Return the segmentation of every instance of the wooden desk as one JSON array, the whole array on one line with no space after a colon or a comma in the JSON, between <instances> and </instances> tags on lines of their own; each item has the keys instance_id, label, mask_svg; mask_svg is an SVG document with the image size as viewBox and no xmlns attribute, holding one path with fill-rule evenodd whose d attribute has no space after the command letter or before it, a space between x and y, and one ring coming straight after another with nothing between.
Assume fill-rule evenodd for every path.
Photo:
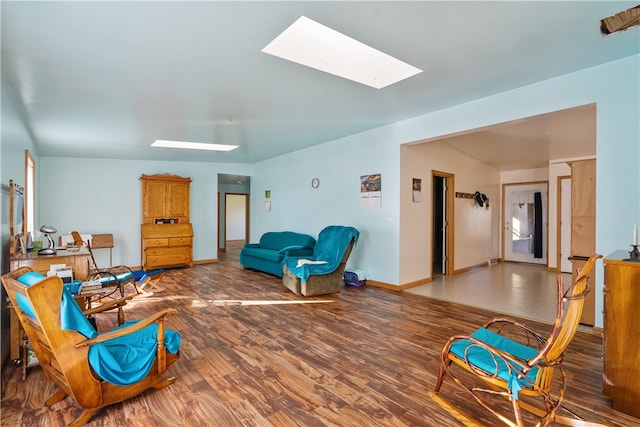
<instances>
[{"instance_id":1,"label":"wooden desk","mask_svg":"<svg viewBox=\"0 0 640 427\"><path fill-rule=\"evenodd\" d=\"M56 255L50 255L38 256L36 252L29 252L25 254L18 254L10 258L10 270L14 270L24 266L28 266L34 271L38 272L46 276L51 264L65 264L72 268L74 279L77 280L87 281L89 274L89 265L90 253L85 247L81 247L78 251L58 250ZM12 307L10 310L10 357L12 361L20 358L19 350L22 343L22 334L20 323Z\"/></svg>"},{"instance_id":2,"label":"wooden desk","mask_svg":"<svg viewBox=\"0 0 640 427\"><path fill-rule=\"evenodd\" d=\"M640 262L626 260L630 257L628 251L621 250L613 253L604 259L604 331L604 394L612 398L614 409L640 418L640 391L638 387L638 378L640 378L640 354L637 349L640 341L640 300Z\"/></svg>"},{"instance_id":3,"label":"wooden desk","mask_svg":"<svg viewBox=\"0 0 640 427\"><path fill-rule=\"evenodd\" d=\"M65 264L73 270L74 280L78 280L87 281L89 274L89 265L90 253L84 246L75 251L70 251L66 249L58 249L56 255L48 255L38 256L37 252L28 252L25 254L19 254L10 258L10 270L14 270L24 266L28 266L34 271L38 272L46 276L51 264Z\"/></svg>"}]
</instances>

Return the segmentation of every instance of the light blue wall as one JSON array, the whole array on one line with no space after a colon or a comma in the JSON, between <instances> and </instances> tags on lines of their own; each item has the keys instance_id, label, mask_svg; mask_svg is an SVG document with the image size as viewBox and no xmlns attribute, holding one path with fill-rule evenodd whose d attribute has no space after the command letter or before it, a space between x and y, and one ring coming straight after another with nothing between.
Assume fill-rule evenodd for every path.
<instances>
[{"instance_id":1,"label":"light blue wall","mask_svg":"<svg viewBox=\"0 0 640 427\"><path fill-rule=\"evenodd\" d=\"M25 149L29 149L37 165L38 162L37 153L34 144L15 101L2 74L0 90L1 97L0 134L0 157L1 219L0 240L1 244L0 257L0 266L2 275L9 270L9 247L10 243L9 220L9 179L13 179L16 183L25 186ZM6 293L2 287L1 295L0 316L0 324L2 332L0 342L0 354L5 355L9 344L9 312L4 302Z\"/></svg>"},{"instance_id":2,"label":"light blue wall","mask_svg":"<svg viewBox=\"0 0 640 427\"><path fill-rule=\"evenodd\" d=\"M253 240L268 230L289 229L316 234L325 224L336 223L354 225L360 229L363 238L350 261L350 265L365 269L373 279L398 285L399 227L396 221L400 207L398 178L400 174L399 145L535 115L592 103L597 103L597 196L596 251L604 255L628 246L633 225L640 224L640 100L640 55L627 58L400 122L371 131L277 157L256 164L256 175L251 179L255 196L267 189L272 189L272 211L267 213L262 210L263 197L252 197L251 233ZM369 210L359 208L358 175L382 172L382 208ZM595 280L597 326L602 326L602 267L598 265ZM314 175L321 179L320 189L312 190L309 183Z\"/></svg>"},{"instance_id":3,"label":"light blue wall","mask_svg":"<svg viewBox=\"0 0 640 427\"><path fill-rule=\"evenodd\" d=\"M167 173L191 178L191 220L194 231L194 261L217 259L217 190L218 173L251 175L254 168L250 165L185 162L133 161L125 160L42 157L40 169L40 217L42 223L54 225L60 233L66 234L73 230L83 233L110 233L114 234L113 264L141 265L140 242L141 204L141 184L139 178L143 174ZM108 266L108 251L102 251L97 262L100 266Z\"/></svg>"},{"instance_id":4,"label":"light blue wall","mask_svg":"<svg viewBox=\"0 0 640 427\"><path fill-rule=\"evenodd\" d=\"M37 166L38 162L38 153L20 112L8 86L5 81L4 75L1 77L1 109L0 126L1 130L0 141L0 170L2 194L2 224L1 235L2 249L0 253L0 263L3 273L8 271L9 235L9 179L13 179L18 185L25 186L25 149L29 150Z\"/></svg>"},{"instance_id":5,"label":"light blue wall","mask_svg":"<svg viewBox=\"0 0 640 427\"><path fill-rule=\"evenodd\" d=\"M323 227L334 224L355 226L361 234L357 245L354 249L348 263L351 268L366 268L369 275L376 280L394 283L397 279L398 262L399 151L393 125L383 129L367 132L288 154L256 164L256 175L252 179L251 220L251 241L257 241L266 230L290 230L309 234L316 237ZM365 209L360 207L360 175L381 174L382 196L381 209ZM264 211L264 190L271 190L271 212ZM321 185L316 189L311 188L311 179L318 177Z\"/></svg>"}]
</instances>

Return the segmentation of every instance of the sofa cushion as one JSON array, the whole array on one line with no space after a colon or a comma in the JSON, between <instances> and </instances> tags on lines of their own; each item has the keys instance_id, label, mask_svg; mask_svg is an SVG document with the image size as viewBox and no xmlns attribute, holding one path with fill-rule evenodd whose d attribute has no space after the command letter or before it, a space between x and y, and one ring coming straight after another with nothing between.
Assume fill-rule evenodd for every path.
<instances>
[{"instance_id":1,"label":"sofa cushion","mask_svg":"<svg viewBox=\"0 0 640 427\"><path fill-rule=\"evenodd\" d=\"M315 240L312 236L289 231L281 231L279 232L267 232L262 235L260 239L260 247L273 250L278 251L288 246L300 246L309 248L313 248L315 244Z\"/></svg>"},{"instance_id":2,"label":"sofa cushion","mask_svg":"<svg viewBox=\"0 0 640 427\"><path fill-rule=\"evenodd\" d=\"M250 247L249 248L245 247L242 251L244 257L252 257L274 262L280 262L285 256L276 251L270 249Z\"/></svg>"}]
</instances>

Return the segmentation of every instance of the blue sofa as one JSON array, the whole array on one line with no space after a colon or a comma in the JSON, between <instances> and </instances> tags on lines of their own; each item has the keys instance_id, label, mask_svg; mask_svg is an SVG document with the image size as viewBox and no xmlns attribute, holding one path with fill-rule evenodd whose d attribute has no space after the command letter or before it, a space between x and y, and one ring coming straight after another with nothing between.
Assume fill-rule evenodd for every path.
<instances>
[{"instance_id":1,"label":"blue sofa","mask_svg":"<svg viewBox=\"0 0 640 427\"><path fill-rule=\"evenodd\" d=\"M281 231L277 232L265 232L260 239L259 243L251 243L245 244L240 253L239 259L240 264L246 268L262 271L281 277L283 276L283 263L285 257L304 257L312 255L315 247L316 240L312 237L308 235L289 231Z\"/></svg>"}]
</instances>

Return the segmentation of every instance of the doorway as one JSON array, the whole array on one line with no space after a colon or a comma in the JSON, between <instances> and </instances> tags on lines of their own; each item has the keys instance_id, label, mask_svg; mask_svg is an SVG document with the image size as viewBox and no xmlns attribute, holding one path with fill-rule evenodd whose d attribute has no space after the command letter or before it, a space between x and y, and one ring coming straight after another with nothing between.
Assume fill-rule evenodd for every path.
<instances>
[{"instance_id":1,"label":"doorway","mask_svg":"<svg viewBox=\"0 0 640 427\"><path fill-rule=\"evenodd\" d=\"M505 184L503 188L504 199L503 216L504 220L503 233L504 260L540 264L547 264L547 239L548 183L516 184Z\"/></svg>"},{"instance_id":2,"label":"doorway","mask_svg":"<svg viewBox=\"0 0 640 427\"><path fill-rule=\"evenodd\" d=\"M432 278L452 274L453 270L453 239L452 235L453 201L454 175L448 173L437 171L432 171L432 267Z\"/></svg>"},{"instance_id":3,"label":"doorway","mask_svg":"<svg viewBox=\"0 0 640 427\"><path fill-rule=\"evenodd\" d=\"M249 195L240 193L225 193L224 202L224 218L222 232L223 252L229 246L233 246L242 245L248 242L249 206Z\"/></svg>"}]
</instances>

